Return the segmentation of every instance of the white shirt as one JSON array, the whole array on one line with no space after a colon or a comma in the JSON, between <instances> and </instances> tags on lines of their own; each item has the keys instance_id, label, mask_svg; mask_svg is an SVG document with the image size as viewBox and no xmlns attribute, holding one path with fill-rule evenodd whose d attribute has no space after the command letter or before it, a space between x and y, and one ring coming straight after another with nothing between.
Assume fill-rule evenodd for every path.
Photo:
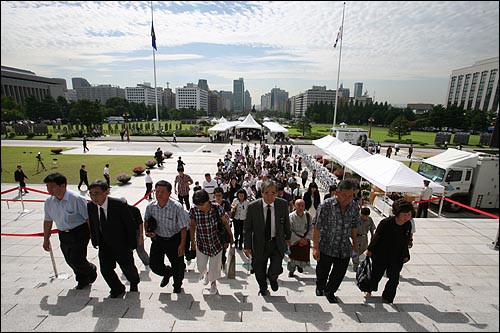
<instances>
[{"instance_id":1,"label":"white shirt","mask_svg":"<svg viewBox=\"0 0 500 333\"><path fill-rule=\"evenodd\" d=\"M109 168L108 167L104 167L103 174L105 175L109 175Z\"/></svg>"},{"instance_id":2,"label":"white shirt","mask_svg":"<svg viewBox=\"0 0 500 333\"><path fill-rule=\"evenodd\" d=\"M145 179L145 183L153 183L152 176L151 178L150 174L146 174Z\"/></svg>"}]
</instances>

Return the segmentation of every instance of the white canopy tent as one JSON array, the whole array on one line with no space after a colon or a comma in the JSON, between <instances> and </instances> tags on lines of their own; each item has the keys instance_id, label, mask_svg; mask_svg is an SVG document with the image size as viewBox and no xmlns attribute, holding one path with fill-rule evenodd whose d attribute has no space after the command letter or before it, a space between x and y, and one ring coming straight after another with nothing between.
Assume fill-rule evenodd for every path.
<instances>
[{"instance_id":1,"label":"white canopy tent","mask_svg":"<svg viewBox=\"0 0 500 333\"><path fill-rule=\"evenodd\" d=\"M371 156L372 155L362 148L363 147L353 145L348 142L343 142L343 143L331 146L323 150L326 152L336 160L336 161L345 166L348 161L352 161L360 159Z\"/></svg>"},{"instance_id":2,"label":"white canopy tent","mask_svg":"<svg viewBox=\"0 0 500 333\"><path fill-rule=\"evenodd\" d=\"M217 119L217 123L224 123L228 121L222 116L218 121Z\"/></svg>"},{"instance_id":3,"label":"white canopy tent","mask_svg":"<svg viewBox=\"0 0 500 333\"><path fill-rule=\"evenodd\" d=\"M263 126L269 129L270 132L275 133L284 133L289 131L278 123L277 122L273 122L267 121L268 122L263 122Z\"/></svg>"},{"instance_id":4,"label":"white canopy tent","mask_svg":"<svg viewBox=\"0 0 500 333\"><path fill-rule=\"evenodd\" d=\"M332 135L328 135L320 139L314 140L312 140L313 145L323 150L327 149L326 148L331 146L332 147L334 146L342 143L342 141L341 141L335 137L331 136Z\"/></svg>"},{"instance_id":5,"label":"white canopy tent","mask_svg":"<svg viewBox=\"0 0 500 333\"><path fill-rule=\"evenodd\" d=\"M375 154L362 159L352 160L346 163L347 167L385 192L399 192L420 193L423 187L423 180L429 180L402 163L393 159L387 158L379 154ZM429 187L432 188L434 194L440 194L444 193L444 186L430 181Z\"/></svg>"},{"instance_id":6,"label":"white canopy tent","mask_svg":"<svg viewBox=\"0 0 500 333\"><path fill-rule=\"evenodd\" d=\"M242 122L238 121L227 121L225 122L219 123L212 127L207 130L209 131L213 131L222 132L230 129L240 124Z\"/></svg>"},{"instance_id":7,"label":"white canopy tent","mask_svg":"<svg viewBox=\"0 0 500 333\"><path fill-rule=\"evenodd\" d=\"M451 148L449 148L444 152L424 160L432 162L432 164L440 167L447 170L450 166L465 167L475 167L479 158L477 154Z\"/></svg>"},{"instance_id":8,"label":"white canopy tent","mask_svg":"<svg viewBox=\"0 0 500 333\"><path fill-rule=\"evenodd\" d=\"M243 129L247 128L254 129L261 129L261 125L257 123L251 115L250 112L245 119L245 120L236 126L237 129Z\"/></svg>"}]
</instances>

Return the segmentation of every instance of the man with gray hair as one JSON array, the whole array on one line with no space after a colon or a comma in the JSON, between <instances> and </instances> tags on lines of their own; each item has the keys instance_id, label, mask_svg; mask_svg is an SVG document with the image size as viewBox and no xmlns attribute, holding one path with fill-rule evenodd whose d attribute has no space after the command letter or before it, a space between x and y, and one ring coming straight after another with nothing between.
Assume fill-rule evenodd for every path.
<instances>
[{"instance_id":1,"label":"man with gray hair","mask_svg":"<svg viewBox=\"0 0 500 333\"><path fill-rule=\"evenodd\" d=\"M248 205L247 215L244 224L245 233L244 244L244 252L247 257L252 258L252 263L256 278L259 285L259 294L263 296L268 295L267 284L267 278L273 291L277 291L279 287L277 279L279 275L283 272L282 263L285 251L290 244L291 230L289 216L288 204L285 199L277 198L277 188L275 183L271 180L262 182L262 198L254 201ZM271 262L268 268L268 261Z\"/></svg>"},{"instance_id":2,"label":"man with gray hair","mask_svg":"<svg viewBox=\"0 0 500 333\"><path fill-rule=\"evenodd\" d=\"M346 273L351 256L357 249L357 227L360 222L359 206L353 202L353 195L355 186L350 180L344 180L339 184L336 197L326 200L318 206L318 210L313 222L313 257L317 260L316 275L317 279L316 284L316 296L325 296L330 303L338 303L335 293L338 289ZM353 240L351 245L350 236Z\"/></svg>"}]
</instances>

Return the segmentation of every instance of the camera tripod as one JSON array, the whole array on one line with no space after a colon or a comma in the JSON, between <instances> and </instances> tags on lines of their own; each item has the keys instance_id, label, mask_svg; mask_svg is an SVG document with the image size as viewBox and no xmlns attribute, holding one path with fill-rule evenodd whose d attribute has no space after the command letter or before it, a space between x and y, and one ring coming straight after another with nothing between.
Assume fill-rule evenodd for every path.
<instances>
[{"instance_id":1,"label":"camera tripod","mask_svg":"<svg viewBox=\"0 0 500 333\"><path fill-rule=\"evenodd\" d=\"M37 159L37 167L36 171L39 172L40 172L40 166L42 171L46 171L47 170L41 158L39 159Z\"/></svg>"}]
</instances>

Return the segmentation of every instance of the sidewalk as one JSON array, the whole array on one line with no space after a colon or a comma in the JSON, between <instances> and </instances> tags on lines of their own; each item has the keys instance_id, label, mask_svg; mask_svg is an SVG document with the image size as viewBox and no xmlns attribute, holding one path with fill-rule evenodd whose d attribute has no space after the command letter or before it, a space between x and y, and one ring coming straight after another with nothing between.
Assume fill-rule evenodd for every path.
<instances>
[{"instance_id":1,"label":"sidewalk","mask_svg":"<svg viewBox=\"0 0 500 333\"><path fill-rule=\"evenodd\" d=\"M75 278L63 258L57 234L51 238L59 278L55 278L49 253L42 250L42 237L1 237L1 285L2 331L10 332L19 331L57 332L64 331L192 331L296 331L300 332L323 331L466 331L499 332L499 255L491 246L498 229L498 220L488 219L436 218L416 219L417 230L411 252L411 261L404 266L394 305L382 303L380 295L387 279L383 278L374 297L365 300L355 283L355 274L350 266L338 293L340 304L329 304L325 297L315 297L315 261L302 273L296 273L297 278L288 278L285 264L284 272L279 278L280 289L265 297L258 296L258 287L254 275L249 274L247 261L241 251L237 251L236 279L229 279L223 274L218 287L220 294L212 297L199 281L195 261L187 268L182 294L173 294L171 282L166 288L159 288L161 278L142 265L138 257L134 255L141 278L139 293L127 293L123 299L108 299L109 290L100 273L96 282L88 290L73 290ZM25 234L40 233L43 229L43 202L25 202L23 207L20 202L2 202L1 223L2 233ZM228 148L226 144L211 144L185 143L171 146L181 152L194 180L205 172L214 172L216 162ZM88 144L93 151L126 153L152 147L146 143L129 144L118 142L92 142ZM125 186L112 187L111 196L124 197L133 205L144 192L143 177ZM154 180L165 179L172 181L175 174L175 163L169 163L162 169L154 169ZM23 199L45 200L46 195L31 191ZM98 265L97 250L89 246L88 259ZM15 191L1 196L3 199L17 197ZM1 184L2 191L12 188L17 184ZM45 185L34 185L29 187L45 192ZM147 202L142 201L138 206L143 214ZM381 218L372 210L372 216L377 224ZM144 243L148 253L151 243L148 238ZM78 142L76 151L80 152L82 146ZM69 185L71 189L76 190L76 185Z\"/></svg>"}]
</instances>

